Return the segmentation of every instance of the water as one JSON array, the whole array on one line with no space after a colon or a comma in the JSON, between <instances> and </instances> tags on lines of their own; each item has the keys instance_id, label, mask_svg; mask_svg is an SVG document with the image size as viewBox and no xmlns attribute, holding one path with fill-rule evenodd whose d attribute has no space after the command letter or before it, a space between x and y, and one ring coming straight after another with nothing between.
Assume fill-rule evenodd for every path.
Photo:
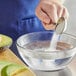
<instances>
[{"instance_id":1,"label":"water","mask_svg":"<svg viewBox=\"0 0 76 76\"><path fill-rule=\"evenodd\" d=\"M68 55L67 48L68 50L72 48L70 44L65 43L61 42L58 42L55 50L54 49L53 50L53 52L50 48L50 51L47 50L50 46L50 41L35 41L37 42L33 42L25 45L23 46L27 49L23 50L21 48L21 51L19 52L23 59L27 64L28 66L29 64L29 67L33 68L31 69L46 71L56 70L64 68L67 63L69 63L72 57L72 55L70 52ZM55 52L54 51L55 51L57 50L58 51L66 51L64 52ZM50 53L51 51L54 53Z\"/></svg>"}]
</instances>

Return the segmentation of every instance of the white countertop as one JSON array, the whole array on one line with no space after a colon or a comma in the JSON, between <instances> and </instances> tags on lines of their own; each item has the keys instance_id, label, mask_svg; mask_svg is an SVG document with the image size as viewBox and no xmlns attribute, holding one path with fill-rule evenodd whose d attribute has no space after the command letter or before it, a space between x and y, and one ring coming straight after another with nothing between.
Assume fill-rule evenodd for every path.
<instances>
[{"instance_id":1,"label":"white countertop","mask_svg":"<svg viewBox=\"0 0 76 76\"><path fill-rule=\"evenodd\" d=\"M36 74L36 76L76 76L76 58L75 56L71 63L67 66L68 67L64 69L59 71L51 72L46 72L34 71Z\"/></svg>"},{"instance_id":2,"label":"white countertop","mask_svg":"<svg viewBox=\"0 0 76 76\"><path fill-rule=\"evenodd\" d=\"M76 36L76 0L65 0L65 3L64 4L67 8L69 12L69 16L68 23L66 31L68 33Z\"/></svg>"}]
</instances>

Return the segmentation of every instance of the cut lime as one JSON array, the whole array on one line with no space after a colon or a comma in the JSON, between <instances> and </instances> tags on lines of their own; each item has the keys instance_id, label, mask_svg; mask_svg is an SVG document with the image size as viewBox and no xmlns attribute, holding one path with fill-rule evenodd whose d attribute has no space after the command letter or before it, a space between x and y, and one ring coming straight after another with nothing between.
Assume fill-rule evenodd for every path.
<instances>
[{"instance_id":1,"label":"cut lime","mask_svg":"<svg viewBox=\"0 0 76 76\"><path fill-rule=\"evenodd\" d=\"M0 76L2 76L1 73L2 69L7 66L13 63L6 61L0 61Z\"/></svg>"},{"instance_id":2,"label":"cut lime","mask_svg":"<svg viewBox=\"0 0 76 76\"><path fill-rule=\"evenodd\" d=\"M1 34L0 35L0 47L4 47L8 46L9 47L12 43L12 38L9 37L5 35Z\"/></svg>"},{"instance_id":3,"label":"cut lime","mask_svg":"<svg viewBox=\"0 0 76 76\"><path fill-rule=\"evenodd\" d=\"M21 65L15 63L4 61L0 61L0 75L3 76L13 76L18 74L22 72L27 70L27 67L25 67Z\"/></svg>"}]
</instances>

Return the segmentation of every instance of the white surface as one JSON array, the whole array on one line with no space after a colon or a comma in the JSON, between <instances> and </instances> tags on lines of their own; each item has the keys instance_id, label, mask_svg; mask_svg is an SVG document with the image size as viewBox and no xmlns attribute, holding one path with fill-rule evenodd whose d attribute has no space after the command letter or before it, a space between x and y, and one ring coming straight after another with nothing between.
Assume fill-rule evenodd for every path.
<instances>
[{"instance_id":1,"label":"white surface","mask_svg":"<svg viewBox=\"0 0 76 76\"><path fill-rule=\"evenodd\" d=\"M38 71L34 71L36 75L37 76L76 76L76 56L72 61L68 66L68 67L62 70L53 72L44 72L40 71L42 72Z\"/></svg>"},{"instance_id":2,"label":"white surface","mask_svg":"<svg viewBox=\"0 0 76 76\"><path fill-rule=\"evenodd\" d=\"M58 72L57 71L55 72L36 72L38 71L35 72L37 76L72 76L72 74L70 70L69 69L65 69L63 70L62 70Z\"/></svg>"},{"instance_id":3,"label":"white surface","mask_svg":"<svg viewBox=\"0 0 76 76\"><path fill-rule=\"evenodd\" d=\"M65 0L65 5L67 8L69 12L69 16L68 25L66 32L70 33L71 34L76 35L76 0Z\"/></svg>"}]
</instances>

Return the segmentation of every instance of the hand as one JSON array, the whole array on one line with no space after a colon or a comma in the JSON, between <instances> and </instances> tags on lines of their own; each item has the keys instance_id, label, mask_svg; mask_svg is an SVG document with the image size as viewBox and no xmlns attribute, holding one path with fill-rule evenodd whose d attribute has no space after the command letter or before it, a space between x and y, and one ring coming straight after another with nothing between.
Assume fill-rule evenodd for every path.
<instances>
[{"instance_id":1,"label":"hand","mask_svg":"<svg viewBox=\"0 0 76 76\"><path fill-rule=\"evenodd\" d=\"M55 0L41 0L36 9L36 16L41 20L43 25L46 30L54 30L55 29L55 25L53 24L58 23L56 22L60 19L58 18L64 17L64 19L68 19L68 17L69 15L67 10L59 1Z\"/></svg>"}]
</instances>

